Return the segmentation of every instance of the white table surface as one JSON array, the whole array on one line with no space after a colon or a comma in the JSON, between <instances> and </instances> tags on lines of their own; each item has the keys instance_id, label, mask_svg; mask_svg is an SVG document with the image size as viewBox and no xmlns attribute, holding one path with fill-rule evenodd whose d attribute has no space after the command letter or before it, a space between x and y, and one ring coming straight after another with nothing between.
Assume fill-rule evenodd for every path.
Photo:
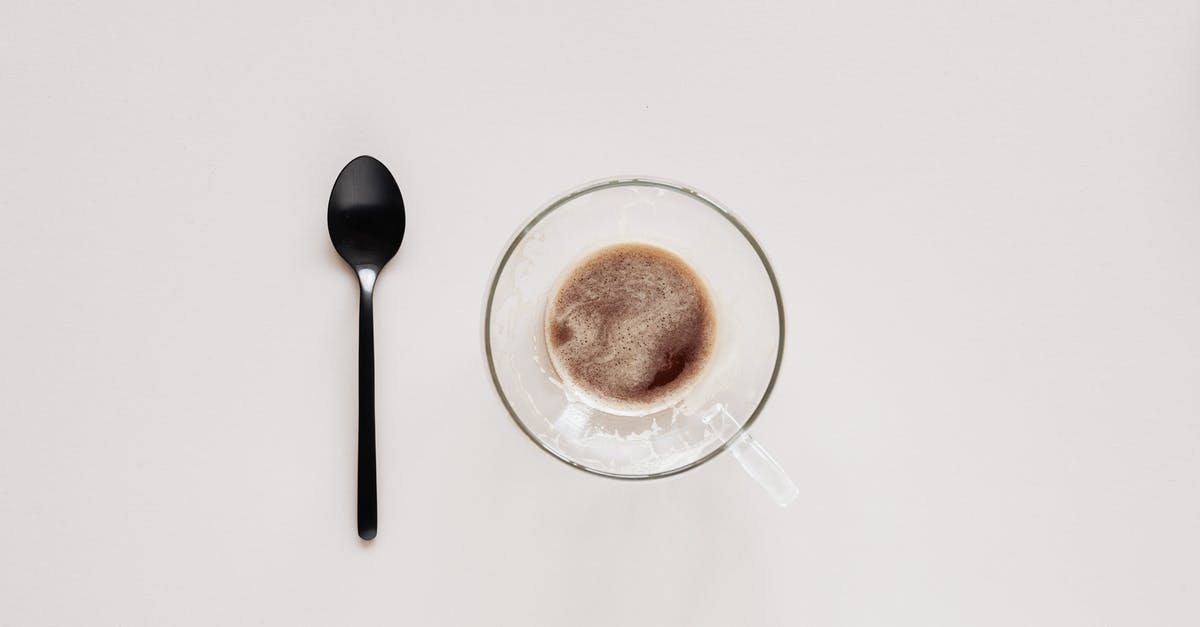
<instances>
[{"instance_id":1,"label":"white table surface","mask_svg":"<svg viewBox=\"0 0 1200 627\"><path fill-rule=\"evenodd\" d=\"M1200 622L1200 245L1200 6L1193 2L612 2L6 2L0 17L0 625L997 625L1194 625ZM649 174L686 181L724 201L756 231L778 268L790 320L782 383L755 433L796 478L801 500L781 511L726 456L674 479L634 484L589 477L545 456L511 425L486 381L479 340L483 287L503 243L520 221L559 191L608 174ZM356 285L326 239L325 204L338 168L361 152L379 156L396 174L409 206L404 248L382 276L376 303L381 535L369 546L354 536Z\"/></svg>"}]
</instances>

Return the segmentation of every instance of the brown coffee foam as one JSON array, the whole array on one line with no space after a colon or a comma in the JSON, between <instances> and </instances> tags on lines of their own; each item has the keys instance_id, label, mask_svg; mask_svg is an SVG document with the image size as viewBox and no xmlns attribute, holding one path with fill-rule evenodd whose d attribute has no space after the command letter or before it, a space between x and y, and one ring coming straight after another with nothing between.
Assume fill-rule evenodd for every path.
<instances>
[{"instance_id":1,"label":"brown coffee foam","mask_svg":"<svg viewBox=\"0 0 1200 627\"><path fill-rule=\"evenodd\" d=\"M566 271L548 300L545 324L546 337L551 360L560 376L586 393L627 411L657 405L687 388L697 378L711 355L716 326L712 303L702 281L680 257L664 249L638 242L609 246L586 257Z\"/></svg>"}]
</instances>

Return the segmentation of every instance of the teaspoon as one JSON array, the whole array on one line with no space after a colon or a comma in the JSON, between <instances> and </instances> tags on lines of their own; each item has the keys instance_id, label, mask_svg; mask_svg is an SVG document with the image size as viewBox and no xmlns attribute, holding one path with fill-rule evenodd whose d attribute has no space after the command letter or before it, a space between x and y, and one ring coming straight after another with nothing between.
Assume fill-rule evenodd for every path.
<instances>
[{"instance_id":1,"label":"teaspoon","mask_svg":"<svg viewBox=\"0 0 1200 627\"><path fill-rule=\"evenodd\" d=\"M358 535L365 540L372 540L377 534L377 497L374 398L374 368L372 299L377 277L384 266L399 250L405 231L405 213L403 200L395 179L383 164L370 156L361 156L346 164L335 181L328 204L328 227L331 240L338 253L355 272L360 284L359 349L359 426L357 492L357 515Z\"/></svg>"}]
</instances>

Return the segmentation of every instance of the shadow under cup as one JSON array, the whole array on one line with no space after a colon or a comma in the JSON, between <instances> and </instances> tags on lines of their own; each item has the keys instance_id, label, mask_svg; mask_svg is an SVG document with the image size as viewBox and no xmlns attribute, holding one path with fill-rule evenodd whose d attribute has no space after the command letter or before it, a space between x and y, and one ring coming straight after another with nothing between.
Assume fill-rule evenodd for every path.
<instances>
[{"instance_id":1,"label":"shadow under cup","mask_svg":"<svg viewBox=\"0 0 1200 627\"><path fill-rule=\"evenodd\" d=\"M643 177L600 181L566 194L537 213L515 236L502 256L491 282L484 317L484 347L492 380L501 400L516 423L534 442L559 459L585 471L614 478L647 479L677 474L707 461L739 439L763 409L778 374L782 354L784 323L782 304L773 271L759 245L742 224L714 201L683 185ZM547 357L543 325L547 300L557 279L578 260L600 248L626 242L641 242L665 248L682 257L707 285L716 314L716 339L710 360L685 396L670 407L640 416L617 415L591 405L561 381Z\"/></svg>"}]
</instances>

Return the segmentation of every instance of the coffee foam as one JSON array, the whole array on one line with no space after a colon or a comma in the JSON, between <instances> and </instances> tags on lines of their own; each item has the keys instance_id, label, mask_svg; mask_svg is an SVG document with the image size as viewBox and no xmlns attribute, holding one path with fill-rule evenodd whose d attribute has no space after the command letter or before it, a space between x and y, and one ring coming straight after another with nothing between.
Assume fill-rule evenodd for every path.
<instances>
[{"instance_id":1,"label":"coffee foam","mask_svg":"<svg viewBox=\"0 0 1200 627\"><path fill-rule=\"evenodd\" d=\"M622 412L636 413L670 404L688 390L711 357L716 325L712 303L702 281L683 260L670 251L646 244L628 243L607 247L584 258L566 271L553 290L546 306L545 332L550 360L563 381L609 408Z\"/></svg>"}]
</instances>

